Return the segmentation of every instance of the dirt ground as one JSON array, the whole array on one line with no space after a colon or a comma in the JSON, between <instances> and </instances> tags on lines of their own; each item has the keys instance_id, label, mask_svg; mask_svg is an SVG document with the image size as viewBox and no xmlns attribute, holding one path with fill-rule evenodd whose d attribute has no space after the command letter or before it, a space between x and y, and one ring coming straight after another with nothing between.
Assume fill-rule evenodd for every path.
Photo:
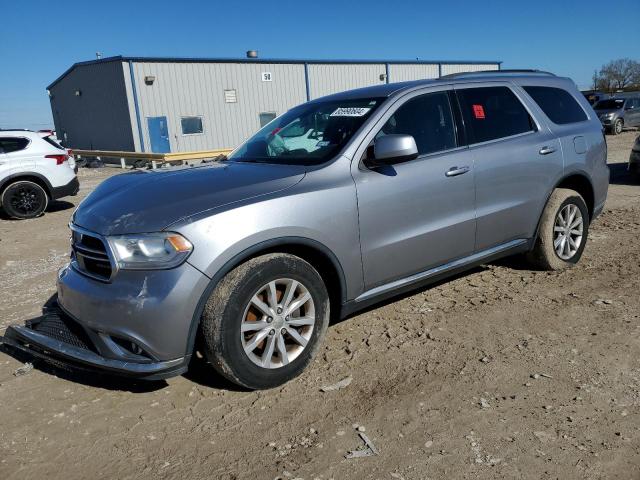
<instances>
[{"instance_id":1,"label":"dirt ground","mask_svg":"<svg viewBox=\"0 0 640 480\"><path fill-rule=\"evenodd\" d=\"M25 375L15 375L22 362L0 352L0 479L166 479L397 479L510 478L561 479L640 478L640 187L627 177L625 164L637 132L626 132L618 137L608 136L612 180L605 212L592 226L584 257L576 268L560 273L535 272L512 260L480 267L455 279L387 303L333 325L316 362L302 377L278 389L261 392L240 391L205 369L161 383L128 382L97 375L68 373L39 363ZM20 222L0 220L0 329L36 315L54 290L55 271L66 262L69 248L67 224L74 205L103 179L119 170L81 169L81 195L53 205L43 218ZM364 448L356 427L361 426L380 454L363 458L345 459L346 452ZM345 388L325 393L319 389L351 376L353 382Z\"/></svg>"}]
</instances>

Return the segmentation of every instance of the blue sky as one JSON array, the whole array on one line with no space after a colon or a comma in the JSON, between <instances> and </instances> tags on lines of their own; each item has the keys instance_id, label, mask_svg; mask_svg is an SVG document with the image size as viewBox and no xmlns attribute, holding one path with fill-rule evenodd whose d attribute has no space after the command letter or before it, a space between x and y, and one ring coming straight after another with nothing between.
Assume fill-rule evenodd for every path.
<instances>
[{"instance_id":1,"label":"blue sky","mask_svg":"<svg viewBox=\"0 0 640 480\"><path fill-rule=\"evenodd\" d=\"M5 5L0 33L0 127L44 128L53 125L45 87L75 62L95 58L95 51L110 55L208 57L242 57L247 49L258 49L261 57L298 58L489 60L503 60L503 68L539 68L572 77L580 87L589 87L593 70L610 60L624 56L640 60L640 0L618 0L613 9L600 1L471 1L467 2L318 0L314 1L215 1L111 0L99 2L90 0L22 0Z\"/></svg>"}]
</instances>

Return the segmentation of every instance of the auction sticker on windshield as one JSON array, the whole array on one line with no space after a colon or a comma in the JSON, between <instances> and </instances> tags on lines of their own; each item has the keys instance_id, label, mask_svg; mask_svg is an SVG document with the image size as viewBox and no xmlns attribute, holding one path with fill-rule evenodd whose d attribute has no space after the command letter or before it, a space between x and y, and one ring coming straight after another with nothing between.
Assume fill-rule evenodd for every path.
<instances>
[{"instance_id":1,"label":"auction sticker on windshield","mask_svg":"<svg viewBox=\"0 0 640 480\"><path fill-rule=\"evenodd\" d=\"M331 117L362 117L372 109L368 107L341 107L336 109L333 113L330 114Z\"/></svg>"}]
</instances>

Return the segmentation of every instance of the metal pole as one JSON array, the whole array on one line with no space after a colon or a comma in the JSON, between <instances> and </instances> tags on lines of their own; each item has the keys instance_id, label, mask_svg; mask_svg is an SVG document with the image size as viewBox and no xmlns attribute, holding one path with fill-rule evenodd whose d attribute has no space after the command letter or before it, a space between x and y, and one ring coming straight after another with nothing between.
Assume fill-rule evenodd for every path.
<instances>
[{"instance_id":1,"label":"metal pole","mask_svg":"<svg viewBox=\"0 0 640 480\"><path fill-rule=\"evenodd\" d=\"M141 152L145 152L144 141L141 122L140 115L140 111L138 102L136 84L134 75L133 62L129 59L129 68L132 87L132 92L136 117L137 126L140 144Z\"/></svg>"},{"instance_id":2,"label":"metal pole","mask_svg":"<svg viewBox=\"0 0 640 480\"><path fill-rule=\"evenodd\" d=\"M310 85L309 74L308 65L306 62L304 65L305 82L306 88L306 97L307 101L310 101Z\"/></svg>"}]
</instances>

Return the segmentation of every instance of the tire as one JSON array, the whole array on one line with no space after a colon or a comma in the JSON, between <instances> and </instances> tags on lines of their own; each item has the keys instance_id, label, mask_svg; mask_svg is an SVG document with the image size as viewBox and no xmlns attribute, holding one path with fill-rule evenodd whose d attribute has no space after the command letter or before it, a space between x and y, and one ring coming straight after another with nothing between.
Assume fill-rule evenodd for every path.
<instances>
[{"instance_id":1,"label":"tire","mask_svg":"<svg viewBox=\"0 0 640 480\"><path fill-rule=\"evenodd\" d=\"M47 207L49 202L49 198L43 187L33 181L22 180L9 184L2 193L0 199L0 203L5 213L10 217L16 219L28 219L35 218L43 214Z\"/></svg>"},{"instance_id":2,"label":"tire","mask_svg":"<svg viewBox=\"0 0 640 480\"><path fill-rule=\"evenodd\" d=\"M622 133L623 129L623 122L621 119L617 119L614 124L611 131L613 135L618 135Z\"/></svg>"},{"instance_id":3,"label":"tire","mask_svg":"<svg viewBox=\"0 0 640 480\"><path fill-rule=\"evenodd\" d=\"M266 389L279 386L300 375L313 359L325 334L329 321L330 309L328 292L320 275L310 264L296 256L280 253L273 253L250 259L227 274L216 287L205 306L201 322L201 333L206 357L216 370L230 381L249 389ZM295 307L300 301L304 301L286 317L287 309L279 311L279 307ZM252 301L256 298L262 302L260 309ZM313 318L313 325L309 324L309 318ZM281 354L283 347L287 355Z\"/></svg>"},{"instance_id":4,"label":"tire","mask_svg":"<svg viewBox=\"0 0 640 480\"><path fill-rule=\"evenodd\" d=\"M538 236L533 249L527 256L528 260L535 266L544 270L563 270L576 264L580 259L584 250L588 236L589 220L589 213L585 202L581 195L574 190L558 188L551 195L543 212L540 222ZM573 211L574 215L571 223L575 223L579 212L582 222L579 244L575 234L570 235L574 244L567 241L562 243L561 238L566 232L556 232L556 227L561 228L563 218L566 219L568 213ZM561 256L557 249L561 246L556 243L557 241L564 246ZM578 231L580 227L574 227L570 232ZM577 249L573 248L577 242Z\"/></svg>"}]
</instances>

